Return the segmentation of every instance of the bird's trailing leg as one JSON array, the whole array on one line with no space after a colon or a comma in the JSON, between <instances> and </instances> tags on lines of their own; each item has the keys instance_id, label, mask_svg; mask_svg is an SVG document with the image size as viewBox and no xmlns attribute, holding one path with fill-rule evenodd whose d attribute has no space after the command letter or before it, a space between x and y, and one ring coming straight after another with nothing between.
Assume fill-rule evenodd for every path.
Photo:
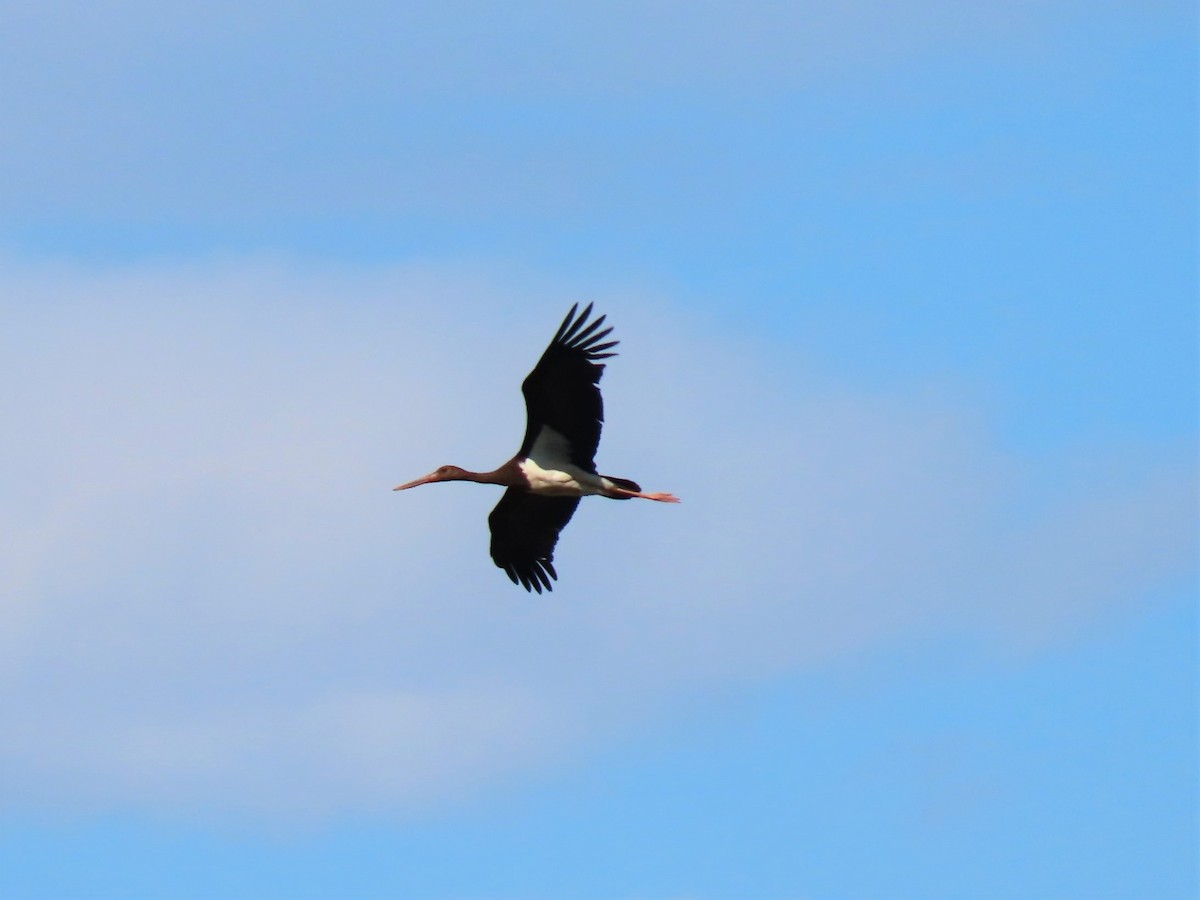
<instances>
[{"instance_id":1,"label":"bird's trailing leg","mask_svg":"<svg viewBox=\"0 0 1200 900\"><path fill-rule=\"evenodd\" d=\"M649 493L638 491L633 491L618 487L612 487L606 493L607 496L617 499L639 498L662 502L677 503L682 501L672 494L663 492Z\"/></svg>"}]
</instances>

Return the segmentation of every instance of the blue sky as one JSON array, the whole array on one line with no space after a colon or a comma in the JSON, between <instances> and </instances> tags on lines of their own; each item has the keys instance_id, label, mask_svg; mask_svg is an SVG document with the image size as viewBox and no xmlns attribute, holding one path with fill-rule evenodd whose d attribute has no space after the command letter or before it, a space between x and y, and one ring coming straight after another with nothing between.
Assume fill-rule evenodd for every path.
<instances>
[{"instance_id":1,"label":"blue sky","mask_svg":"<svg viewBox=\"0 0 1200 900\"><path fill-rule=\"evenodd\" d=\"M51 2L0 11L0 115L0 408L11 433L0 457L0 897L66 897L1191 897L1197 889L1196 16L1185 2L416 4L128 3L95 6ZM511 454L523 431L519 384L569 304L594 299L624 342L606 377L602 469L681 496L682 506L587 503L559 543L557 592L541 599L516 591L486 557L488 488L452 484L396 496L388 488L446 462L489 469Z\"/></svg>"}]
</instances>

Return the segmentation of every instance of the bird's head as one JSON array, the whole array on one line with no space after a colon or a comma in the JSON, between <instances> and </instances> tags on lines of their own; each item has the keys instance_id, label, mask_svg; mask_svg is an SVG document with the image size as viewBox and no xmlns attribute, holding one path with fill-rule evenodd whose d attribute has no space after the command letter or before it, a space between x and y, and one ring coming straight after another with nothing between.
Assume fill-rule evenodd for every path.
<instances>
[{"instance_id":1,"label":"bird's head","mask_svg":"<svg viewBox=\"0 0 1200 900\"><path fill-rule=\"evenodd\" d=\"M466 473L462 468L452 465L443 465L430 474L393 488L397 491L404 490L425 484L444 481L467 480Z\"/></svg>"}]
</instances>

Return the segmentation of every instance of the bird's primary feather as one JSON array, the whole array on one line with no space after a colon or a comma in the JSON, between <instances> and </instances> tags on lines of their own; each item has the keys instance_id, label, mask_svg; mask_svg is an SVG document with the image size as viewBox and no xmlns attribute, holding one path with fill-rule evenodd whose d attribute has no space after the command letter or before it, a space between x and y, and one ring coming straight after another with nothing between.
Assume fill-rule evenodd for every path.
<instances>
[{"instance_id":1,"label":"bird's primary feather","mask_svg":"<svg viewBox=\"0 0 1200 900\"><path fill-rule=\"evenodd\" d=\"M569 461L592 474L596 473L594 458L599 443L603 418L603 403L598 385L605 365L596 361L617 355L611 351L619 342L602 340L612 331L611 327L599 330L606 317L602 315L587 325L592 309L591 303L576 317L577 304L572 307L555 336L522 386L527 412L527 426L519 457L528 455L542 428L549 428L569 441Z\"/></svg>"},{"instance_id":2,"label":"bird's primary feather","mask_svg":"<svg viewBox=\"0 0 1200 900\"><path fill-rule=\"evenodd\" d=\"M552 563L554 550L560 530L569 522L579 502L579 497L560 497L536 495L524 490L508 488L488 518L491 535L491 556L496 565L504 570L511 580L530 590L552 590L551 580L558 578Z\"/></svg>"}]
</instances>

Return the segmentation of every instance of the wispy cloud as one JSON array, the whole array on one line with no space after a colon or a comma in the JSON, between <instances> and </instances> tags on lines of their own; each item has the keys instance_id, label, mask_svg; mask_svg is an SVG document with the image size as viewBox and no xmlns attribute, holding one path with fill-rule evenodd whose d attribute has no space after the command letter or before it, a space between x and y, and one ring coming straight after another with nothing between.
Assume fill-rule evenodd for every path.
<instances>
[{"instance_id":1,"label":"wispy cloud","mask_svg":"<svg viewBox=\"0 0 1200 900\"><path fill-rule=\"evenodd\" d=\"M523 413L517 386L562 312L569 286L543 286L523 308L503 279L415 267L373 271L315 270L281 264L93 272L7 267L0 288L12 301L0 313L0 407L9 437L0 449L0 756L9 804L318 816L365 808L404 812L528 771L610 735L690 691L811 669L898 642L955 633L997 648L1051 640L1111 609L1137 603L1194 565L1195 479L1182 448L1152 448L1125 471L1033 505L1026 486L1117 448L1081 448L1078 459L1015 459L1000 451L978 410L934 391L849 389L790 355L731 343L693 327L670 303L619 291L598 300L612 314L625 350L604 381L610 413L601 468L683 496L682 507L587 502L561 541L559 590L541 599L515 590L487 558L486 513L497 498L482 487L448 485L396 496L387 489L442 462L494 466L517 446Z\"/></svg>"},{"instance_id":2,"label":"wispy cloud","mask_svg":"<svg viewBox=\"0 0 1200 900\"><path fill-rule=\"evenodd\" d=\"M24 225L62 217L132 221L255 221L265 217L338 215L347 210L429 215L571 208L582 191L593 206L602 204L626 155L644 159L656 179L675 178L695 141L746 130L744 109L819 88L825 99L802 130L810 134L852 101L828 97L829 86L892 70L937 50L984 54L1015 39L1028 59L1044 51L1044 36L1079 18L1076 3L840 2L520 4L358 2L331 7L274 3L156 4L127 0L98 7L59 2L14 5L0 13L8 48L0 62L0 81L12 87L0 97L0 205ZM1104 15L1125 17L1132 26L1155 15L1147 3L1106 4ZM718 156L739 159L731 168L758 167L733 140ZM701 171L692 180L701 187L710 175Z\"/></svg>"}]
</instances>

